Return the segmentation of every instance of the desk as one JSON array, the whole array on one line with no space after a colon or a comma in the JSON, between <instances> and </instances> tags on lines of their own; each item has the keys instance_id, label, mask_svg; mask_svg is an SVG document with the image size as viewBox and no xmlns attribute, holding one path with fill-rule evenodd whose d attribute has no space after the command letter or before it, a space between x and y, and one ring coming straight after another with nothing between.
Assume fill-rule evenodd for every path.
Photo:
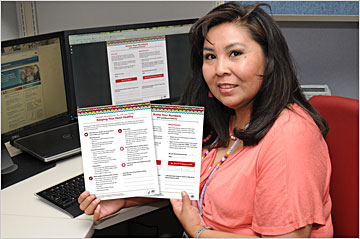
<instances>
[{"instance_id":1,"label":"desk","mask_svg":"<svg viewBox=\"0 0 360 239\"><path fill-rule=\"evenodd\" d=\"M59 161L56 166L52 168L20 182L11 186L1 190L1 237L6 238L22 238L26 237L33 238L49 238L53 237L60 238L78 238L91 237L95 229L100 229L129 219L160 208L168 205L168 201L162 201L152 204L123 209L118 213L112 217L94 223L91 216L83 214L77 218L72 218L67 214L60 210L47 204L47 203L35 196L35 193L70 178L83 173L81 156L76 156Z\"/></svg>"}]
</instances>

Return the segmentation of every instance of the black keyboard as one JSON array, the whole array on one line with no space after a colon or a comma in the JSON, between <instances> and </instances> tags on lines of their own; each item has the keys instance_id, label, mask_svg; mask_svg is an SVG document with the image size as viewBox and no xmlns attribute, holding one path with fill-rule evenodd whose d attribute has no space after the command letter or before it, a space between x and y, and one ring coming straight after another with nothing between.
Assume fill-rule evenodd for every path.
<instances>
[{"instance_id":1,"label":"black keyboard","mask_svg":"<svg viewBox=\"0 0 360 239\"><path fill-rule=\"evenodd\" d=\"M79 204L77 200L80 194L85 191L84 178L84 174L81 174L58 184L48 188L35 194L39 196L54 205L68 213L73 217L76 217L84 213L79 207Z\"/></svg>"}]
</instances>

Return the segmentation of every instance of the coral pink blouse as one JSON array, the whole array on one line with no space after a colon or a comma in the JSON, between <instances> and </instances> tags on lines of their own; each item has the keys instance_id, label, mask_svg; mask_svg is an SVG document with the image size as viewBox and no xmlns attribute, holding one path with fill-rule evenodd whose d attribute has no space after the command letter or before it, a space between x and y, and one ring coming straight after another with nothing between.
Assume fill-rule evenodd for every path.
<instances>
[{"instance_id":1,"label":"coral pink blouse","mask_svg":"<svg viewBox=\"0 0 360 239\"><path fill-rule=\"evenodd\" d=\"M215 230L248 235L279 235L289 233L308 224L313 224L311 237L333 237L333 229L331 215L331 201L329 193L331 166L327 146L318 128L310 116L299 106L295 104L292 109L281 114L264 138L256 146L246 146L231 155L227 159L214 174L210 180L204 195L203 204L203 218L206 224ZM201 186L213 169L208 170L215 157L217 149L212 149L202 163L201 170Z\"/></svg>"}]
</instances>

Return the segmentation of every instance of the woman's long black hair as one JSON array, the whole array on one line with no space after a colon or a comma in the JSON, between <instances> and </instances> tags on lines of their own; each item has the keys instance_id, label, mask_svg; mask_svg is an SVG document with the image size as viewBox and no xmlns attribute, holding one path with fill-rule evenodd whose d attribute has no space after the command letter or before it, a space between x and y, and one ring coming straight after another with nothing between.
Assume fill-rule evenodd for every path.
<instances>
[{"instance_id":1,"label":"woman's long black hair","mask_svg":"<svg viewBox=\"0 0 360 239\"><path fill-rule=\"evenodd\" d=\"M247 27L253 39L261 46L266 59L264 73L261 87L253 100L253 108L249 127L245 130L234 129L234 135L243 140L244 145L255 145L264 137L280 114L290 103L295 103L302 107L314 120L325 138L328 131L328 127L326 122L314 108L310 105L302 93L296 74L295 66L286 42L278 26L275 22L260 6L266 5L270 8L267 4L245 5L229 2L216 7L205 16L199 19L192 27L190 31L190 40L192 45L191 56L191 76L185 91L180 100L179 104L193 105L205 107L204 131L203 132L204 138L210 135L204 142L204 146L209 145L217 137L219 136L218 147L228 146L229 140L229 126L230 116L234 114L233 110L225 106L214 97L209 99L208 95L209 89L203 77L202 69L203 61L203 45L208 32L212 27L223 23L230 22Z\"/></svg>"}]
</instances>

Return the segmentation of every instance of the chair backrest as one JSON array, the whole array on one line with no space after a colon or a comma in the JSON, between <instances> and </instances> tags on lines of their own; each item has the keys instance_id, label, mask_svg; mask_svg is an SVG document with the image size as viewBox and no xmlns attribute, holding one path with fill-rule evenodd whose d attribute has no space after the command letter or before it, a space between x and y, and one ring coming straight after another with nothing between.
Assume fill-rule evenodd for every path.
<instances>
[{"instance_id":1,"label":"chair backrest","mask_svg":"<svg viewBox=\"0 0 360 239\"><path fill-rule=\"evenodd\" d=\"M327 122L329 126L329 132L325 139L327 143L330 155L332 167L332 172L330 186L330 193L332 201L332 216L334 228L334 237L348 237L359 238L359 100L335 96L313 96L309 101L312 106L318 111Z\"/></svg>"}]
</instances>

